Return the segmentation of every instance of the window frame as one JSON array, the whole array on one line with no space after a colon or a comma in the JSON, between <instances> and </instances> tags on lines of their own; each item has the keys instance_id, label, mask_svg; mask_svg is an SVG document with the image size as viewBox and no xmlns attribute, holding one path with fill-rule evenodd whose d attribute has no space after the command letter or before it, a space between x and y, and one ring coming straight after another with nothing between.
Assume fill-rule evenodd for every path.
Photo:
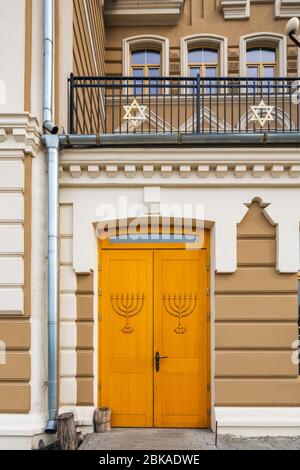
<instances>
[{"instance_id":1,"label":"window frame","mask_svg":"<svg viewBox=\"0 0 300 470\"><path fill-rule=\"evenodd\" d=\"M161 76L161 71L162 67L161 62L162 64L162 57L161 50L152 48L136 47L137 48L132 48L130 51L130 76L133 76L133 73L132 73L134 69L143 69L143 76L148 77L149 77L149 69L159 69L159 75L157 76ZM158 64L145 63L143 64L132 64L132 53L136 51L152 51L159 52L160 56L160 63Z\"/></svg>"},{"instance_id":2,"label":"window frame","mask_svg":"<svg viewBox=\"0 0 300 470\"><path fill-rule=\"evenodd\" d=\"M200 47L195 46L190 48L189 48L187 52L188 56L188 74L190 78L191 76L190 72L192 68L197 68L200 70L200 74L201 78L212 78L210 77L206 77L205 73L208 68L214 68L217 70L216 79L219 75L220 66L219 53L220 55L219 49L215 49L215 48L202 46ZM218 58L217 62L205 62L205 61L197 63L190 63L189 59L189 55L192 50L208 50L216 52L218 56Z\"/></svg>"},{"instance_id":3,"label":"window frame","mask_svg":"<svg viewBox=\"0 0 300 470\"><path fill-rule=\"evenodd\" d=\"M203 48L214 49L218 51L218 77L226 77L228 74L228 40L226 37L217 35L209 34L195 34L197 35L186 36L181 39L180 50L181 76L184 77L189 78L189 65L188 54L189 50L199 48Z\"/></svg>"},{"instance_id":4,"label":"window frame","mask_svg":"<svg viewBox=\"0 0 300 470\"><path fill-rule=\"evenodd\" d=\"M159 50L161 55L160 76L169 77L169 40L165 37L154 35L140 35L138 36L128 37L123 40L123 48L122 67L123 77L130 77L132 76L131 72L132 68L131 59L131 51L141 49Z\"/></svg>"},{"instance_id":5,"label":"window frame","mask_svg":"<svg viewBox=\"0 0 300 470\"><path fill-rule=\"evenodd\" d=\"M274 77L276 77L278 64L277 60L278 54L277 49L273 47L274 48L268 47L258 46L256 47L251 47L246 50L246 58L247 76L248 78L248 68L251 67L255 67L258 69L259 73L257 78L266 78L263 74L265 66L266 67L273 67L274 69ZM253 62L249 62L247 56L248 52L254 50L260 51L263 50L267 50L271 51L271 50L275 52L275 62L262 62L264 61L259 62L257 61Z\"/></svg>"},{"instance_id":6,"label":"window frame","mask_svg":"<svg viewBox=\"0 0 300 470\"><path fill-rule=\"evenodd\" d=\"M242 36L240 39L240 76L247 78L247 52L249 49L260 48L270 48L275 49L276 53L276 69L274 78L281 77L287 77L287 41L286 36L280 34L274 33L263 32Z\"/></svg>"}]
</instances>

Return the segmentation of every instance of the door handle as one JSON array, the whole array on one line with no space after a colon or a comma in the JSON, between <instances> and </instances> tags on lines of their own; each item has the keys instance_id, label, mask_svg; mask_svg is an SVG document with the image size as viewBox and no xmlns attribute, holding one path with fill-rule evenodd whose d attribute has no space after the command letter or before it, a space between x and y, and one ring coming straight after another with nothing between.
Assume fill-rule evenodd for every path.
<instances>
[{"instance_id":1,"label":"door handle","mask_svg":"<svg viewBox=\"0 0 300 470\"><path fill-rule=\"evenodd\" d=\"M159 372L160 368L160 360L162 359L166 359L169 357L167 356L161 356L159 352L156 352L155 356L156 372Z\"/></svg>"}]
</instances>

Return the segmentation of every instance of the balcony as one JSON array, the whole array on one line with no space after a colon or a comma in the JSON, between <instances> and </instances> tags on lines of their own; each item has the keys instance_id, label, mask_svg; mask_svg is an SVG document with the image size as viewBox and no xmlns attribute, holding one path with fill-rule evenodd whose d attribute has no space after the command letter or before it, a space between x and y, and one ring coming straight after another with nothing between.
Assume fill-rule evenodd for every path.
<instances>
[{"instance_id":1,"label":"balcony","mask_svg":"<svg viewBox=\"0 0 300 470\"><path fill-rule=\"evenodd\" d=\"M191 78L163 77L158 78L108 77L79 77L71 76L69 80L69 132L73 137L73 144L76 139L82 141L82 136L86 136L85 143L92 142L98 145L181 144L300 144L300 111L299 98L300 80L293 78L203 78L199 77Z\"/></svg>"}]
</instances>

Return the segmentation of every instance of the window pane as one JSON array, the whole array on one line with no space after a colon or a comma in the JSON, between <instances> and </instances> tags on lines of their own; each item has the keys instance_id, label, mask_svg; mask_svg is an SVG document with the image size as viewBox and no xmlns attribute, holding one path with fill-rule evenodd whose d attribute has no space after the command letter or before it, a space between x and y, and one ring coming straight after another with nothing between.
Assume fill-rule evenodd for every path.
<instances>
[{"instance_id":1,"label":"window pane","mask_svg":"<svg viewBox=\"0 0 300 470\"><path fill-rule=\"evenodd\" d=\"M146 53L146 63L149 64L156 64L160 65L160 52L158 51L151 50L147 50Z\"/></svg>"},{"instance_id":2,"label":"window pane","mask_svg":"<svg viewBox=\"0 0 300 470\"><path fill-rule=\"evenodd\" d=\"M257 78L258 76L258 67L247 67L247 77L252 78Z\"/></svg>"},{"instance_id":3,"label":"window pane","mask_svg":"<svg viewBox=\"0 0 300 470\"><path fill-rule=\"evenodd\" d=\"M139 95L142 94L143 89L137 85L142 85L142 80L134 80L134 93L135 95ZM143 77L144 73L144 72L143 68L134 68L133 71L133 76L136 77Z\"/></svg>"},{"instance_id":4,"label":"window pane","mask_svg":"<svg viewBox=\"0 0 300 470\"><path fill-rule=\"evenodd\" d=\"M218 53L216 50L210 49L203 49L203 62L206 63L218 63Z\"/></svg>"},{"instance_id":5,"label":"window pane","mask_svg":"<svg viewBox=\"0 0 300 470\"><path fill-rule=\"evenodd\" d=\"M215 67L206 67L206 77L211 77L213 78L217 76L217 68Z\"/></svg>"},{"instance_id":6,"label":"window pane","mask_svg":"<svg viewBox=\"0 0 300 470\"><path fill-rule=\"evenodd\" d=\"M258 63L272 63L276 62L276 49L258 48L247 49L247 62Z\"/></svg>"},{"instance_id":7,"label":"window pane","mask_svg":"<svg viewBox=\"0 0 300 470\"><path fill-rule=\"evenodd\" d=\"M261 54L260 49L250 49L248 50L247 51L247 62L260 63L261 61Z\"/></svg>"},{"instance_id":8,"label":"window pane","mask_svg":"<svg viewBox=\"0 0 300 470\"><path fill-rule=\"evenodd\" d=\"M154 94L159 93L159 86L158 88L159 81L157 80L149 80L150 90L150 94ZM159 68L149 68L149 77L158 77L159 75ZM150 86L152 85L157 85L155 86Z\"/></svg>"},{"instance_id":9,"label":"window pane","mask_svg":"<svg viewBox=\"0 0 300 470\"><path fill-rule=\"evenodd\" d=\"M149 68L149 77L159 77L159 68Z\"/></svg>"},{"instance_id":10,"label":"window pane","mask_svg":"<svg viewBox=\"0 0 300 470\"><path fill-rule=\"evenodd\" d=\"M198 63L198 64L202 63L202 55L203 49L192 49L194 50L190 50L188 54L188 59L189 63Z\"/></svg>"},{"instance_id":11,"label":"window pane","mask_svg":"<svg viewBox=\"0 0 300 470\"><path fill-rule=\"evenodd\" d=\"M132 51L131 55L132 57L132 63L133 65L137 64L145 64L146 62L146 51L144 50L139 50L137 51Z\"/></svg>"},{"instance_id":12,"label":"window pane","mask_svg":"<svg viewBox=\"0 0 300 470\"><path fill-rule=\"evenodd\" d=\"M143 77L144 73L143 68L134 68L133 71L133 76L136 77Z\"/></svg>"},{"instance_id":13,"label":"window pane","mask_svg":"<svg viewBox=\"0 0 300 470\"><path fill-rule=\"evenodd\" d=\"M265 66L263 69L263 77L272 78L274 77L274 67L270 66Z\"/></svg>"},{"instance_id":14,"label":"window pane","mask_svg":"<svg viewBox=\"0 0 300 470\"><path fill-rule=\"evenodd\" d=\"M200 68L198 67L191 67L190 70L190 77L197 77L198 74L200 74Z\"/></svg>"},{"instance_id":15,"label":"window pane","mask_svg":"<svg viewBox=\"0 0 300 470\"><path fill-rule=\"evenodd\" d=\"M276 62L276 51L273 49L261 49L261 61L264 63L272 63Z\"/></svg>"}]
</instances>

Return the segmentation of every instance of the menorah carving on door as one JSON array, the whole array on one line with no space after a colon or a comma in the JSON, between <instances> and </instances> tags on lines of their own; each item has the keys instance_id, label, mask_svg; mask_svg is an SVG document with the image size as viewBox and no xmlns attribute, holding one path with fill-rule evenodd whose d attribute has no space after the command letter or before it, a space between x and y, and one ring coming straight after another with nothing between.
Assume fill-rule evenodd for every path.
<instances>
[{"instance_id":1,"label":"menorah carving on door","mask_svg":"<svg viewBox=\"0 0 300 470\"><path fill-rule=\"evenodd\" d=\"M145 300L145 294L126 294L121 294L111 295L111 302L113 310L120 316L125 318L125 326L120 330L126 334L130 334L134 332L134 328L131 327L129 323L131 318L139 314L143 308Z\"/></svg>"},{"instance_id":2,"label":"menorah carving on door","mask_svg":"<svg viewBox=\"0 0 300 470\"><path fill-rule=\"evenodd\" d=\"M178 326L173 330L178 334L185 334L188 330L182 326L182 319L192 314L196 307L197 301L198 300L197 295L187 294L180 295L174 294L175 295L168 294L170 295L163 295L163 303L166 310L169 314L177 318L178 318Z\"/></svg>"}]
</instances>

